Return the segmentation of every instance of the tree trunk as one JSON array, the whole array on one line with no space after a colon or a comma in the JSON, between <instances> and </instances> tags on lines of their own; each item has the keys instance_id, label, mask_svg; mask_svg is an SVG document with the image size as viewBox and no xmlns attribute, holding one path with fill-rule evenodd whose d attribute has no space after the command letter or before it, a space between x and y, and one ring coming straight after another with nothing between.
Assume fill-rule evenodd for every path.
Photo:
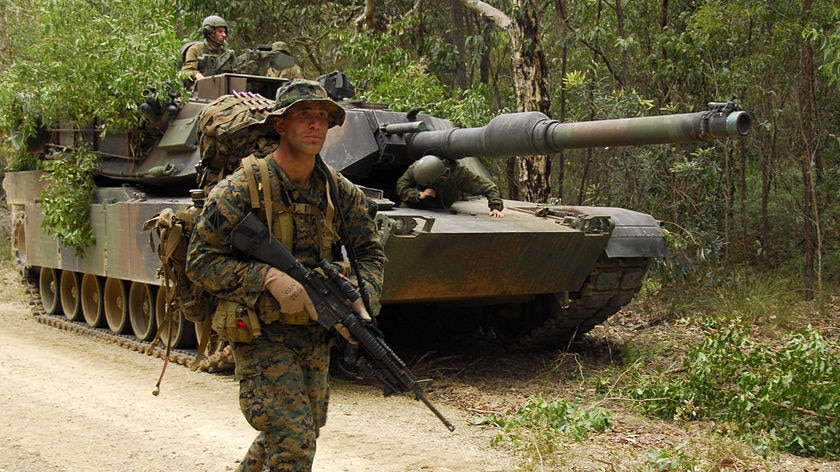
<instances>
[{"instance_id":1,"label":"tree trunk","mask_svg":"<svg viewBox=\"0 0 840 472\"><path fill-rule=\"evenodd\" d=\"M816 247L816 209L813 203L814 188L813 175L813 161L816 153L812 126L813 112L812 102L813 98L813 51L809 42L805 40L802 44L800 55L800 71L798 75L797 100L797 105L799 109L800 129L803 145L803 149L800 155L803 184L803 230L805 256L804 277L806 289L811 292L814 288L814 279ZM803 5L803 17L807 17L810 10L811 0L806 0ZM810 293L808 299L812 298L814 294Z\"/></svg>"},{"instance_id":2,"label":"tree trunk","mask_svg":"<svg viewBox=\"0 0 840 472\"><path fill-rule=\"evenodd\" d=\"M466 53L466 43L464 33L465 24L464 17L464 12L462 4L457 0L451 0L452 29L451 32L452 43L456 46L459 59L456 65L455 78L455 82L461 90L466 90L469 86L466 74L466 64L467 60Z\"/></svg>"},{"instance_id":3,"label":"tree trunk","mask_svg":"<svg viewBox=\"0 0 840 472\"><path fill-rule=\"evenodd\" d=\"M767 66L762 77L763 89L767 91L762 105L763 109L762 115L767 117L770 124L768 138L760 141L762 150L760 166L762 187L760 205L761 211L760 234L759 239L762 251L760 258L765 269L769 268L769 256L773 251L773 245L770 238L770 226L769 203L774 177L773 170L775 166L777 143L778 125L776 121L777 114L776 110L780 108L777 103L777 94L768 92L773 91L774 73L773 68ZM744 243L748 242L747 235L747 228L749 224L747 220L745 194L747 189L743 189L742 210L743 238ZM765 29L768 44L772 44L775 28L775 24L772 15L769 15ZM766 8L772 12L774 0L766 0Z\"/></svg>"},{"instance_id":4,"label":"tree trunk","mask_svg":"<svg viewBox=\"0 0 840 472\"><path fill-rule=\"evenodd\" d=\"M556 194L559 198L561 202L564 201L565 161L565 154L562 150L555 155L555 162L553 166L556 176L557 187ZM557 20L559 23L561 31L561 36L567 35L570 29L566 20L567 16L566 11L566 0L555 0L555 10L557 13ZM560 112L556 119L562 122L566 122L566 107L567 103L566 96L566 87L560 80L559 94ZM561 54L561 60L560 77L565 77L568 67L568 48L564 41Z\"/></svg>"},{"instance_id":5,"label":"tree trunk","mask_svg":"<svg viewBox=\"0 0 840 472\"><path fill-rule=\"evenodd\" d=\"M365 26L373 30L379 31L383 31L384 29L383 25L376 19L375 12L375 0L365 0L365 8L362 14L355 19L356 29L357 31L361 31Z\"/></svg>"},{"instance_id":6,"label":"tree trunk","mask_svg":"<svg viewBox=\"0 0 840 472\"><path fill-rule=\"evenodd\" d=\"M548 69L544 51L541 43L539 23L537 19L536 8L533 0L515 0L513 9L520 13L515 22L499 10L479 0L460 0L464 6L488 18L510 35L513 54L514 79L519 111L540 111L550 115L550 96L548 90ZM549 156L514 157L506 162L506 170L509 186L508 192L511 197L534 202L547 202L550 195L550 178L551 162Z\"/></svg>"},{"instance_id":7,"label":"tree trunk","mask_svg":"<svg viewBox=\"0 0 840 472\"><path fill-rule=\"evenodd\" d=\"M669 27L670 9L669 0L662 0L660 7L659 27L664 31ZM660 89L660 103L669 103L670 87L666 80L662 78ZM662 63L668 64L669 59L668 50L663 47L661 51Z\"/></svg>"},{"instance_id":8,"label":"tree trunk","mask_svg":"<svg viewBox=\"0 0 840 472\"><path fill-rule=\"evenodd\" d=\"M539 111L550 115L550 98L548 88L547 65L540 37L540 29L533 0L520 0L515 7L521 14L516 20L520 42L514 45L514 78L516 86L518 107L520 111ZM548 155L517 157L518 178L523 200L533 202L547 202L550 196L550 181L551 161Z\"/></svg>"},{"instance_id":9,"label":"tree trunk","mask_svg":"<svg viewBox=\"0 0 840 472\"><path fill-rule=\"evenodd\" d=\"M616 22L617 38L626 39L626 35L624 25L624 9L622 0L616 0L614 4L616 16ZM622 89L626 87L628 83L629 71L629 64L628 55L626 49L622 48L620 53L621 69L619 75L619 84Z\"/></svg>"}]
</instances>

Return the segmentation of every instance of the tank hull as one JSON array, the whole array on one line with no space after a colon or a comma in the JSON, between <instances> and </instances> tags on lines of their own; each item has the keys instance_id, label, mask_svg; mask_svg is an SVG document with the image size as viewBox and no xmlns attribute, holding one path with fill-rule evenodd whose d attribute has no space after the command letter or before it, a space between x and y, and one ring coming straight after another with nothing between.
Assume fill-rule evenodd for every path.
<instances>
[{"instance_id":1,"label":"tank hull","mask_svg":"<svg viewBox=\"0 0 840 472\"><path fill-rule=\"evenodd\" d=\"M60 243L57 239L45 233L42 227L43 213L36 201L49 175L39 171L7 173L3 185L15 224L13 250L19 261L30 267L45 267L156 285L161 284L158 270L161 261L150 246L149 233L142 230L143 223L165 208L185 208L191 203L188 198L180 199L168 197L158 198L148 198L139 188L125 187L101 188L97 190L94 203L90 207L90 217L96 243L81 253Z\"/></svg>"},{"instance_id":2,"label":"tank hull","mask_svg":"<svg viewBox=\"0 0 840 472\"><path fill-rule=\"evenodd\" d=\"M404 209L382 212L381 216L391 218L412 218L431 223L431 229L404 236L396 235L388 238L385 246L387 259L383 301L396 303L462 301L501 303L546 294L573 292L580 289L599 257L611 253L616 257L661 257L665 255L665 248L658 222L648 215L616 208L554 207L558 212L579 217L606 216L620 221L610 233L582 231L563 224L564 218L534 215L541 207L523 202L505 200L505 219L489 218L486 200L456 202L450 209L437 211Z\"/></svg>"},{"instance_id":3,"label":"tank hull","mask_svg":"<svg viewBox=\"0 0 840 472\"><path fill-rule=\"evenodd\" d=\"M617 208L571 207L551 207L565 216L535 216L540 206L506 199L506 218L489 218L485 199L457 202L447 210L422 210L398 207L378 212L380 220L411 220L417 222L419 229L408 234L389 234L385 242L386 275L382 303L431 303L455 301L493 304L525 299L539 294L571 292L579 289L598 258L605 254L617 257L662 257L665 249L658 223L648 215ZM160 261L149 240L150 233L142 230L143 224L165 208L184 209L191 204L190 198L154 197L136 187L98 188L90 211L96 244L80 254L46 233L41 228L43 214L36 201L49 175L39 171L7 173L3 185L15 224L14 253L26 266L45 267L160 285ZM568 214L578 217L604 216L619 222L610 233L581 231L563 223Z\"/></svg>"}]
</instances>

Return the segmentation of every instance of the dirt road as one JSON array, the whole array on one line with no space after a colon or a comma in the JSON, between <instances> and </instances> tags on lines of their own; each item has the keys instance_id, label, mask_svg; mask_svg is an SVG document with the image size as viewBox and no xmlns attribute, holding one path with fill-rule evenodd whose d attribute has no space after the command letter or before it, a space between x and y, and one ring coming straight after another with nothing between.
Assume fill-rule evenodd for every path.
<instances>
[{"instance_id":1,"label":"dirt road","mask_svg":"<svg viewBox=\"0 0 840 472\"><path fill-rule=\"evenodd\" d=\"M23 301L0 302L0 462L0 472L66 471L71 472L101 471L146 472L150 470L185 471L233 471L256 433L242 418L238 406L238 386L231 376L192 372L182 366L170 364L159 396L152 395L163 361L38 323ZM469 415L440 401L436 404L457 429L450 433L423 404L407 396L384 398L376 387L339 381L334 381L328 422L319 439L314 470L322 472L359 471L506 471L515 469L511 458L489 445L493 432L467 424Z\"/></svg>"},{"instance_id":2,"label":"dirt road","mask_svg":"<svg viewBox=\"0 0 840 472\"><path fill-rule=\"evenodd\" d=\"M595 379L620 353L623 340L634 338L638 344L661 345L664 339L691 339L682 326L640 323L641 315L629 313L615 315L607 327L599 327L581 343L580 352L518 355L499 353L480 343L471 349L462 342L423 348L405 359L422 359L412 368L438 379L431 399L457 429L452 433L421 403L408 396L385 399L376 387L334 379L328 423L321 433L314 468L315 472L499 472L517 470L571 471L625 471L656 470L674 461L691 469L784 472L840 472L840 463L779 453L763 458L748 445L714 433L710 422L679 422L640 417L619 400L608 405L613 420L610 428L583 441L559 437L530 464L526 455L517 460L504 449L489 446L497 430L470 424L472 414L513 411L534 395L568 399L587 394L590 382L575 380L584 377ZM170 363L159 397L151 395L163 364L161 360L42 324L30 312L22 288L0 272L0 472L65 472L233 471L256 434L238 411L238 386L231 376L192 372L182 366ZM408 338L428 338L408 329ZM389 336L389 341L396 347L400 337Z\"/></svg>"}]
</instances>

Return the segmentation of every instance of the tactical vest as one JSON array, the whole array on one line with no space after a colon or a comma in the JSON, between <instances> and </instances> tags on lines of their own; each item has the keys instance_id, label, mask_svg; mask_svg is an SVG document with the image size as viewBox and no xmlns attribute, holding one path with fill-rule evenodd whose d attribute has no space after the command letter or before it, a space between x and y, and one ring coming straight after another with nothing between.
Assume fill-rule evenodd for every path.
<instances>
[{"instance_id":1,"label":"tactical vest","mask_svg":"<svg viewBox=\"0 0 840 472\"><path fill-rule=\"evenodd\" d=\"M252 154L242 160L242 164L249 190L251 208L266 224L271 235L276 236L290 251L294 251L295 226L304 218L314 219L317 225L315 236L320 258L333 262L333 247L340 239L336 229L338 222L335 205L332 199L331 185L337 185L337 174L332 167L326 165L326 189L327 205L324 213L315 205L303 203L285 203L282 198L275 198L271 193L267 159L272 159L271 155L259 159ZM281 313L270 295L262 297L257 310L260 319L267 324L279 319L286 324L306 324L309 320L308 314L304 311L292 314ZM345 262L339 264L345 274L349 271L349 264Z\"/></svg>"},{"instance_id":2,"label":"tactical vest","mask_svg":"<svg viewBox=\"0 0 840 472\"><path fill-rule=\"evenodd\" d=\"M226 49L220 54L214 52L208 47L206 43L202 43L202 54L198 56L198 70L205 76L211 76L226 72L234 72L235 60L235 54L233 50Z\"/></svg>"}]
</instances>

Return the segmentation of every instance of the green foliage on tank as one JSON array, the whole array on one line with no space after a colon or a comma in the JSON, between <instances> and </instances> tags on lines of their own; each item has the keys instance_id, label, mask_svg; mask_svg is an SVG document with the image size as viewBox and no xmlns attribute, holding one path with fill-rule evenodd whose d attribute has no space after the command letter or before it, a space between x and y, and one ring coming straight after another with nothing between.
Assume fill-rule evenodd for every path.
<instances>
[{"instance_id":1,"label":"green foliage on tank","mask_svg":"<svg viewBox=\"0 0 840 472\"><path fill-rule=\"evenodd\" d=\"M166 0L146 0L131 2L95 2L76 0L49 2L38 0L17 0L6 9L7 19L5 25L14 59L2 64L0 86L0 127L7 136L18 135L25 139L35 135L39 126L48 123L67 123L80 124L93 122L104 133L135 129L141 121L141 115L134 112L143 91L168 82L177 87L177 71L174 66L180 41L175 36L176 16Z\"/></svg>"},{"instance_id":2,"label":"green foliage on tank","mask_svg":"<svg viewBox=\"0 0 840 472\"><path fill-rule=\"evenodd\" d=\"M98 157L94 153L78 150L55 160L46 161L45 169L52 172L52 177L44 189L40 197L44 215L41 226L44 232L57 238L62 244L75 249L80 254L84 249L93 245L95 241L90 222L89 207L94 198L95 184L92 177L97 166Z\"/></svg>"}]
</instances>

